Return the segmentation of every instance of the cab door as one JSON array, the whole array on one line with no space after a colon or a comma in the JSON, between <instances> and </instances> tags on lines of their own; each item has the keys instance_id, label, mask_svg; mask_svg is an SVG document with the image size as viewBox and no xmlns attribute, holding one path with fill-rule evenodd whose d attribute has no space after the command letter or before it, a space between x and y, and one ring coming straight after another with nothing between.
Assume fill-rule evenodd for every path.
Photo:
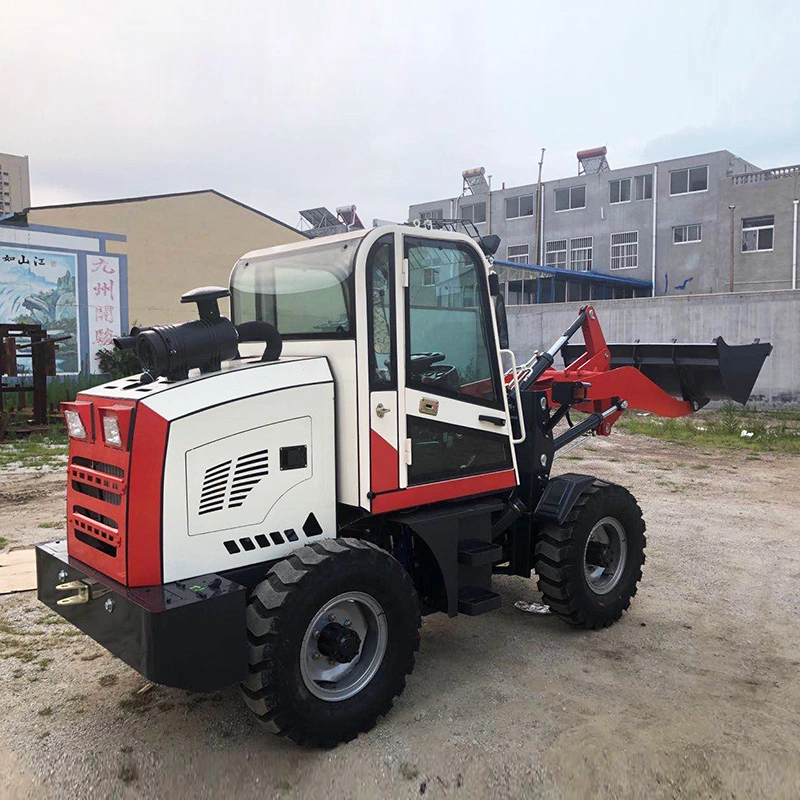
<instances>
[{"instance_id":1,"label":"cab door","mask_svg":"<svg viewBox=\"0 0 800 800\"><path fill-rule=\"evenodd\" d=\"M483 260L470 242L442 241L427 237L404 236L405 329L406 373L405 378L406 436L410 443L407 473L409 487L486 475L513 470L513 458L505 394L500 374L498 349L490 307L488 280ZM471 488L481 487L482 481L472 481Z\"/></svg>"},{"instance_id":2,"label":"cab door","mask_svg":"<svg viewBox=\"0 0 800 800\"><path fill-rule=\"evenodd\" d=\"M403 236L401 282L395 308L399 324L395 324L399 369L398 384L403 416L398 422L399 458L398 493L380 496L373 501L373 510L382 511L497 491L516 486L515 464L506 401L484 261L471 243L465 240L450 241L437 238L435 232Z\"/></svg>"},{"instance_id":3,"label":"cab door","mask_svg":"<svg viewBox=\"0 0 800 800\"><path fill-rule=\"evenodd\" d=\"M400 437L399 424L400 414L398 388L397 323L398 274L395 268L397 243L394 234L386 234L378 239L369 249L366 264L367 328L367 361L370 429L369 434L369 487L371 496L393 491L400 487Z\"/></svg>"}]
</instances>

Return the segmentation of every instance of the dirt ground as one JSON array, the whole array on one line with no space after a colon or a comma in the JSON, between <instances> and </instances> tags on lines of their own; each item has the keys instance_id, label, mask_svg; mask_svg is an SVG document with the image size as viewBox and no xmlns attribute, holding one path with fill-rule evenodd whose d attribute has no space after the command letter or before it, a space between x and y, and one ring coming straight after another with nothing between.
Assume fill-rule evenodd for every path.
<instances>
[{"instance_id":1,"label":"dirt ground","mask_svg":"<svg viewBox=\"0 0 800 800\"><path fill-rule=\"evenodd\" d=\"M533 582L503 577L495 582L505 601L501 611L472 619L435 616L424 620L418 664L393 712L370 733L332 751L307 751L264 733L249 716L235 688L209 696L158 687L137 695L144 682L136 673L38 605L33 592L0 598L0 797L294 797L311 798L436 797L793 798L800 794L800 457L698 451L619 433L557 461L558 471L587 472L629 486L640 501L649 527L644 581L629 613L611 629L599 632L574 632L554 617L522 613L513 602L540 599ZM61 472L0 474L0 533L15 546L58 537L59 529L40 527L64 521L64 492Z\"/></svg>"}]
</instances>

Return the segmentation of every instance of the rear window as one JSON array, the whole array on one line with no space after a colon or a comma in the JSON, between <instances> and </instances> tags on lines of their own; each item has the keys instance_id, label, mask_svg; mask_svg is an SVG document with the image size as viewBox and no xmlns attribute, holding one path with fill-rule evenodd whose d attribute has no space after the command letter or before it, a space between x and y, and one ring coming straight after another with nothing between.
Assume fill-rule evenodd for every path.
<instances>
[{"instance_id":1,"label":"rear window","mask_svg":"<svg viewBox=\"0 0 800 800\"><path fill-rule=\"evenodd\" d=\"M283 337L324 338L348 338L353 336L353 283L352 258L357 248L357 242L349 242L317 246L267 256L238 263L231 277L232 315L235 324L257 320L272 323Z\"/></svg>"}]
</instances>

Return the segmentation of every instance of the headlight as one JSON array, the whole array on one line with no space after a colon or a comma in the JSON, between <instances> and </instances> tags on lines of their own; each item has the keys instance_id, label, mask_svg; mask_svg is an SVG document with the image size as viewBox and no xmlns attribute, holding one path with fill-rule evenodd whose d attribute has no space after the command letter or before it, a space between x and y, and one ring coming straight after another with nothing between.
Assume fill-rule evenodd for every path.
<instances>
[{"instance_id":1,"label":"headlight","mask_svg":"<svg viewBox=\"0 0 800 800\"><path fill-rule=\"evenodd\" d=\"M133 406L114 405L105 407L101 406L98 409L104 444L110 447L125 450L129 449L129 440L132 428Z\"/></svg>"},{"instance_id":2,"label":"headlight","mask_svg":"<svg viewBox=\"0 0 800 800\"><path fill-rule=\"evenodd\" d=\"M65 402L61 403L61 408L69 436L73 439L85 442L92 442L94 437L93 416L93 407L91 402L77 400L73 402Z\"/></svg>"},{"instance_id":3,"label":"headlight","mask_svg":"<svg viewBox=\"0 0 800 800\"><path fill-rule=\"evenodd\" d=\"M87 437L87 431L81 419L80 413L76 410L64 410L64 415L69 436L75 438L85 440Z\"/></svg>"},{"instance_id":4,"label":"headlight","mask_svg":"<svg viewBox=\"0 0 800 800\"><path fill-rule=\"evenodd\" d=\"M106 444L118 447L122 447L122 440L120 432L119 421L117 417L113 415L107 414L102 417L103 429L103 436Z\"/></svg>"}]
</instances>

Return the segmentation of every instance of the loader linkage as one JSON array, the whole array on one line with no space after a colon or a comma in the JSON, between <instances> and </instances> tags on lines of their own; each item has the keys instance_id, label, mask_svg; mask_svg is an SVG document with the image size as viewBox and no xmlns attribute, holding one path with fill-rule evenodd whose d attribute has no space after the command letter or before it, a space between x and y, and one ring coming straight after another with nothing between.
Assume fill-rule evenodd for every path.
<instances>
[{"instance_id":1,"label":"loader linkage","mask_svg":"<svg viewBox=\"0 0 800 800\"><path fill-rule=\"evenodd\" d=\"M772 349L770 344L762 343L731 347L720 337L711 344L639 344L625 345L607 344L594 308L586 305L560 338L545 352L536 351L530 360L506 374L507 387L518 381L520 391L542 391L546 393L548 405L555 410L551 418L551 429L573 409L590 415L553 440L556 451L588 432L607 437L625 409L631 408L671 418L689 415L714 399L732 398L740 402L746 402L765 359ZM569 341L579 329L582 333L585 345L570 345ZM553 368L555 357L560 351L567 366L562 370Z\"/></svg>"}]
</instances>

